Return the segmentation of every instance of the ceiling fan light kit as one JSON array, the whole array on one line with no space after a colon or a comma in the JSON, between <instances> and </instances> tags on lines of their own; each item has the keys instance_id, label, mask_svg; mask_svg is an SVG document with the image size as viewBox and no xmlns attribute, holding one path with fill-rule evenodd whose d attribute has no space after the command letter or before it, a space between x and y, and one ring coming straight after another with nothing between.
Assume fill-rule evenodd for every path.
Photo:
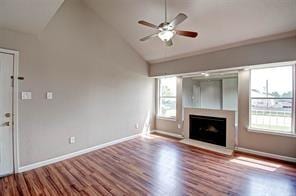
<instances>
[{"instance_id":1,"label":"ceiling fan light kit","mask_svg":"<svg viewBox=\"0 0 296 196\"><path fill-rule=\"evenodd\" d=\"M159 25L158 26L151 23L147 22L143 20L138 21L139 24L156 29L159 31L151 35L141 38L140 41L145 41L149 39L154 37L158 37L161 41L165 42L166 46L172 46L173 44L172 40L175 35L179 35L193 38L197 37L198 33L196 32L186 31L176 30L175 27L184 21L187 17L185 14L181 13L176 16L171 22L167 22L167 5L166 0L165 1L165 21Z\"/></svg>"},{"instance_id":2,"label":"ceiling fan light kit","mask_svg":"<svg viewBox=\"0 0 296 196\"><path fill-rule=\"evenodd\" d=\"M158 37L164 42L166 42L172 39L176 32L172 30L163 30L165 31L161 31L158 33Z\"/></svg>"}]
</instances>

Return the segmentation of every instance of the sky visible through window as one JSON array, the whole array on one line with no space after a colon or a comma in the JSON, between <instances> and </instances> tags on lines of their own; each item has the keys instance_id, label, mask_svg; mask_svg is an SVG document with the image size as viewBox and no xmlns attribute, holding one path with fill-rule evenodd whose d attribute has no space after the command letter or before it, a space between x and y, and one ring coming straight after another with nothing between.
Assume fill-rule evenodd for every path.
<instances>
[{"instance_id":1,"label":"sky visible through window","mask_svg":"<svg viewBox=\"0 0 296 196\"><path fill-rule=\"evenodd\" d=\"M251 82L252 90L256 90L259 91L257 95L256 91L252 91L252 97L256 97L258 96L262 98L264 94L266 97L266 91L270 94L277 92L281 97L287 93L292 92L292 66L286 66L282 67L269 68L261 69L253 69L251 74L253 79ZM258 95L262 93L262 96ZM266 86L268 86L268 90L267 88Z\"/></svg>"},{"instance_id":2,"label":"sky visible through window","mask_svg":"<svg viewBox=\"0 0 296 196\"><path fill-rule=\"evenodd\" d=\"M160 92L162 96L176 96L176 79L175 77L172 77L168 78L164 78L160 80L160 88L161 88Z\"/></svg>"},{"instance_id":3,"label":"sky visible through window","mask_svg":"<svg viewBox=\"0 0 296 196\"><path fill-rule=\"evenodd\" d=\"M251 122L250 126L253 128L264 129L277 132L291 132L292 128L293 100L293 66L284 66L280 67L275 67L269 68L255 69L251 70L251 108L250 112Z\"/></svg>"}]
</instances>

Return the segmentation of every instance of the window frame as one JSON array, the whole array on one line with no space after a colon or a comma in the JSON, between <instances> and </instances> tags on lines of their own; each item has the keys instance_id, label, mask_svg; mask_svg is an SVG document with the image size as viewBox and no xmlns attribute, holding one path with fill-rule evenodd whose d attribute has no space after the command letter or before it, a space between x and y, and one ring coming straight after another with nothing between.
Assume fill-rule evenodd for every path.
<instances>
[{"instance_id":1,"label":"window frame","mask_svg":"<svg viewBox=\"0 0 296 196\"><path fill-rule=\"evenodd\" d=\"M276 65L262 66L255 67L248 70L249 72L249 112L248 132L256 132L265 134L276 135L292 137L296 137L296 129L295 125L296 121L296 107L295 109L296 103L296 65L295 63L291 63L287 64L283 63L283 65L279 65L278 62ZM252 101L253 97L251 97L252 86L251 85L252 77L251 70L258 69L272 68L281 67L288 67L286 66L291 66L292 68L292 109L291 113L292 111L291 119L292 117L291 124L291 132L287 133L287 132L277 130L260 128L252 127L251 122L251 121ZM261 99L272 99L274 98L269 98L263 97ZM256 100L256 98L260 99L261 98L259 97L255 97ZM291 99L291 98L286 98L287 99ZM280 99L284 99L284 98L280 98Z\"/></svg>"},{"instance_id":2,"label":"window frame","mask_svg":"<svg viewBox=\"0 0 296 196\"><path fill-rule=\"evenodd\" d=\"M169 77L157 78L157 116L156 114L157 119L163 120L167 120L176 121L177 117L177 97L178 92L177 85L177 77L173 76L171 77ZM163 98L174 98L176 101L175 107L176 111L176 112L175 116L169 117L164 116L160 115L160 100ZM161 83L161 79L165 79L166 78L175 78L176 82L175 80L176 90L176 95L174 96L162 96L160 92L161 88L160 87Z\"/></svg>"}]
</instances>

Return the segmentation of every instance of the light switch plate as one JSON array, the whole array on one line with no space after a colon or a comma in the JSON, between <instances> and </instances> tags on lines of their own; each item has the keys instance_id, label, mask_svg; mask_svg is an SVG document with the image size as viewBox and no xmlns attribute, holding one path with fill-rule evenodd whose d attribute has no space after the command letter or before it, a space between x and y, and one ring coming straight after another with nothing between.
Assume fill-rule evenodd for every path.
<instances>
[{"instance_id":1,"label":"light switch plate","mask_svg":"<svg viewBox=\"0 0 296 196\"><path fill-rule=\"evenodd\" d=\"M75 142L75 137L73 136L69 138L69 142L70 144L74 144L76 141Z\"/></svg>"},{"instance_id":2,"label":"light switch plate","mask_svg":"<svg viewBox=\"0 0 296 196\"><path fill-rule=\"evenodd\" d=\"M51 99L53 99L53 93L51 92L47 92L46 94L46 98L50 100Z\"/></svg>"},{"instance_id":3,"label":"light switch plate","mask_svg":"<svg viewBox=\"0 0 296 196\"><path fill-rule=\"evenodd\" d=\"M32 99L32 93L30 92L22 92L21 95L21 99L24 100L28 100Z\"/></svg>"}]
</instances>

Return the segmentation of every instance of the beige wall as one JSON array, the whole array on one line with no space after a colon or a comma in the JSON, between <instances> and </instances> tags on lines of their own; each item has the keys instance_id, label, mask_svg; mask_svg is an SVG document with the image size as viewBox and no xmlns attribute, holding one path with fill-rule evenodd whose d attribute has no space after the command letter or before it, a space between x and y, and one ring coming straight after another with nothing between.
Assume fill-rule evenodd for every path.
<instances>
[{"instance_id":1,"label":"beige wall","mask_svg":"<svg viewBox=\"0 0 296 196\"><path fill-rule=\"evenodd\" d=\"M239 95L238 106L238 111L239 111L238 115L239 119L238 124L239 128L238 135L238 146L241 147L264 152L293 157L296 158L296 137L292 137L273 135L260 133L250 132L247 129L249 122L249 75L250 77L249 71L239 71L239 77L238 86L239 90L238 95Z\"/></svg>"},{"instance_id":2,"label":"beige wall","mask_svg":"<svg viewBox=\"0 0 296 196\"><path fill-rule=\"evenodd\" d=\"M148 64L107 25L79 0L66 1L44 31L38 37L6 30L0 30L0 47L12 49L20 51L20 58L19 75L25 77L25 81L20 81L20 91L32 91L33 100L19 100L19 118L20 160L21 166L48 159L135 134L141 131L135 129L136 122L142 128L146 119L153 119L154 113L154 79L148 78ZM54 95L54 100L45 100L45 91L52 91ZM68 141L70 136L76 136L76 143L70 145Z\"/></svg>"},{"instance_id":3,"label":"beige wall","mask_svg":"<svg viewBox=\"0 0 296 196\"><path fill-rule=\"evenodd\" d=\"M186 58L163 63L153 64L150 67L150 76L156 76L174 74L178 74L194 72L238 67L252 65L277 62L292 61L296 61L296 37L277 40L234 48ZM264 152L293 157L296 158L296 137L291 137L281 136L250 132L245 128L248 126L248 103L249 83L248 72L241 71L239 75L238 112L239 110L238 124L239 128L238 135L238 146L241 147ZM156 128L182 134L182 130L177 128L178 122L172 122L160 121L158 120L156 124ZM182 112L182 105L179 110L178 113ZM180 98L177 99L182 99L182 94Z\"/></svg>"},{"instance_id":4,"label":"beige wall","mask_svg":"<svg viewBox=\"0 0 296 196\"><path fill-rule=\"evenodd\" d=\"M178 134L183 134L182 123L183 123L182 106L182 78L178 77L177 78L177 93L176 108L177 110L176 115L176 119L174 120L170 120L158 118L156 118L155 123L155 129L163 131L165 131ZM157 91L157 84L155 90ZM178 124L180 125L178 128ZM156 101L157 103L157 100Z\"/></svg>"},{"instance_id":5,"label":"beige wall","mask_svg":"<svg viewBox=\"0 0 296 196\"><path fill-rule=\"evenodd\" d=\"M277 62L290 61L296 60L296 35L294 37L265 42L261 43L238 47L194 56L176 60L167 62L154 64L150 65L150 76L158 76L165 75L186 73L212 70L228 68L244 66Z\"/></svg>"},{"instance_id":6,"label":"beige wall","mask_svg":"<svg viewBox=\"0 0 296 196\"><path fill-rule=\"evenodd\" d=\"M238 142L238 147L275 154L296 158L296 137L292 137L276 135L266 134L267 133L250 132L247 128L249 124L249 71L239 71L238 80L238 136L237 134ZM157 129L175 133L180 134L184 134L183 129L178 129L178 123L182 123L180 121L157 120L156 127ZM179 106L178 113L182 110L182 106ZM177 99L179 100L182 95ZM181 117L177 118L180 119Z\"/></svg>"}]
</instances>

